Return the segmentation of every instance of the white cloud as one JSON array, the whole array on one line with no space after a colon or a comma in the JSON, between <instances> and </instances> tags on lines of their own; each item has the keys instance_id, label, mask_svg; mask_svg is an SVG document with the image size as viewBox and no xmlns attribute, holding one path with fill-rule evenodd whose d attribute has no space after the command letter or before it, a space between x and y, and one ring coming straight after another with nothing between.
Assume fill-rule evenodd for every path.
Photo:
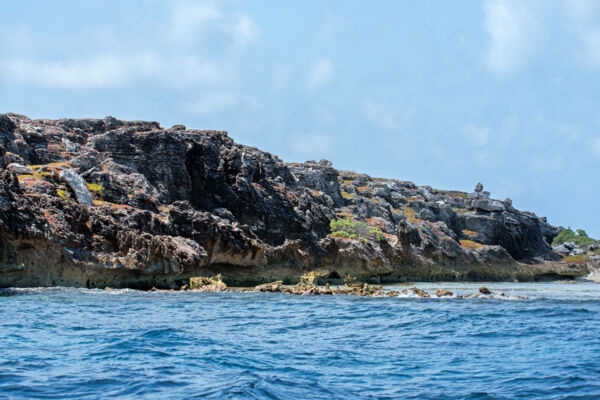
<instances>
[{"instance_id":1,"label":"white cloud","mask_svg":"<svg viewBox=\"0 0 600 400\"><path fill-rule=\"evenodd\" d=\"M535 22L531 11L527 9L524 2L513 0L488 0L485 5L485 26L491 40L491 44L487 56L487 64L492 71L505 73L514 71L525 62L532 46Z\"/></svg>"},{"instance_id":2,"label":"white cloud","mask_svg":"<svg viewBox=\"0 0 600 400\"><path fill-rule=\"evenodd\" d=\"M235 45L244 46L252 42L260 36L261 30L252 17L244 13L227 13L209 3L176 2L174 8L172 18L172 33L179 45L189 45L201 41L210 29L215 29L227 35Z\"/></svg>"},{"instance_id":3,"label":"white cloud","mask_svg":"<svg viewBox=\"0 0 600 400\"><path fill-rule=\"evenodd\" d=\"M311 90L316 90L324 86L329 83L332 79L333 75L333 64L331 60L327 59L320 59L313 64L310 69L308 79L308 85Z\"/></svg>"},{"instance_id":4,"label":"white cloud","mask_svg":"<svg viewBox=\"0 0 600 400\"><path fill-rule=\"evenodd\" d=\"M233 18L232 23L225 28L232 38L235 44L242 46L249 44L258 38L261 32L260 28L251 17L245 14L239 14Z\"/></svg>"},{"instance_id":5,"label":"white cloud","mask_svg":"<svg viewBox=\"0 0 600 400\"><path fill-rule=\"evenodd\" d=\"M156 26L130 37L117 36L112 30L92 29L81 35L75 40L70 37L50 36L45 37L22 35L19 46L4 47L4 30L0 30L0 44L4 52L4 57L0 59L0 80L8 85L45 88L84 89L123 88L138 85L156 85L173 90L221 86L221 90L227 91L234 87L239 79L238 72L241 60L240 49L260 37L260 28L249 15L211 2L198 2L178 1L172 3L171 13L166 15L163 26ZM202 43L209 36L220 41L215 49L210 46L211 42ZM204 50L211 58L199 56ZM54 54L51 59L45 54ZM166 31L167 36L159 32Z\"/></svg>"},{"instance_id":6,"label":"white cloud","mask_svg":"<svg viewBox=\"0 0 600 400\"><path fill-rule=\"evenodd\" d=\"M317 134L304 134L300 135L295 135L290 138L289 143L293 152L308 159L317 159L329 156L334 144L334 139L332 136Z\"/></svg>"},{"instance_id":7,"label":"white cloud","mask_svg":"<svg viewBox=\"0 0 600 400\"><path fill-rule=\"evenodd\" d=\"M471 145L478 147L482 147L488 144L489 139L490 135L490 130L486 127L477 126L470 124L463 127L461 132Z\"/></svg>"},{"instance_id":8,"label":"white cloud","mask_svg":"<svg viewBox=\"0 0 600 400\"><path fill-rule=\"evenodd\" d=\"M223 67L213 62L203 61L195 57L163 59L153 52L147 52L129 55L104 54L88 60L48 61L33 59L12 59L0 63L0 68L5 84L14 85L53 88L78 89L89 89L123 87L150 81L154 84L161 84L176 88L185 87L191 85L207 85L222 82Z\"/></svg>"},{"instance_id":9,"label":"white cloud","mask_svg":"<svg viewBox=\"0 0 600 400\"><path fill-rule=\"evenodd\" d=\"M221 11L212 5L210 4L203 4L178 2L175 5L172 16L172 25L174 33L182 39L192 39L198 34L200 29L223 18Z\"/></svg>"},{"instance_id":10,"label":"white cloud","mask_svg":"<svg viewBox=\"0 0 600 400\"><path fill-rule=\"evenodd\" d=\"M39 86L43 87L76 89L87 88L98 88L120 86L127 83L134 77L139 77L151 75L155 72L158 66L158 59L153 54L140 54L124 57L107 54L90 60L56 61L43 61L31 59L16 59L4 61L1 65L4 79L7 84L17 84L27 86Z\"/></svg>"},{"instance_id":11,"label":"white cloud","mask_svg":"<svg viewBox=\"0 0 600 400\"><path fill-rule=\"evenodd\" d=\"M379 104L369 100L362 105L363 113L370 122L384 130L393 131L399 131L405 128L416 114L412 107L408 107L398 104Z\"/></svg>"},{"instance_id":12,"label":"white cloud","mask_svg":"<svg viewBox=\"0 0 600 400\"><path fill-rule=\"evenodd\" d=\"M596 137L592 139L591 144L591 149L594 154L599 158L600 158L600 137Z\"/></svg>"}]
</instances>

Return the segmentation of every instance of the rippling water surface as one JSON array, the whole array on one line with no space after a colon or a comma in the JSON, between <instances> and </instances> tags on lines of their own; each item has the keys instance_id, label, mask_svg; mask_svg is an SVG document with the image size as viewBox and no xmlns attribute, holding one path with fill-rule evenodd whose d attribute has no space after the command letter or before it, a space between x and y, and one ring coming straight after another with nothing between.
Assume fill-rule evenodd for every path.
<instances>
[{"instance_id":1,"label":"rippling water surface","mask_svg":"<svg viewBox=\"0 0 600 400\"><path fill-rule=\"evenodd\" d=\"M470 299L365 298L350 296L301 296L255 293L157 293L126 290L93 290L62 288L30 289L5 289L0 291L0 398L154 398L319 398L512 399L516 398L557 399L600 399L600 285L584 283L570 284L504 284L487 284L492 291L504 291L508 298ZM460 293L474 293L481 284L418 284L428 291L441 287ZM528 296L530 300L516 300L516 295Z\"/></svg>"}]
</instances>

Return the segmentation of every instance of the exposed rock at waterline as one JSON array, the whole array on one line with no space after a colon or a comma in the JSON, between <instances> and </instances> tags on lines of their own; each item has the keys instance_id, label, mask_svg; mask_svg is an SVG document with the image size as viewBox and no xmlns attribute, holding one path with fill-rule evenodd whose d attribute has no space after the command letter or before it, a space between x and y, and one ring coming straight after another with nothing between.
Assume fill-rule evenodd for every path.
<instances>
[{"instance_id":1,"label":"exposed rock at waterline","mask_svg":"<svg viewBox=\"0 0 600 400\"><path fill-rule=\"evenodd\" d=\"M272 282L256 286L255 289L256 291L265 292L279 292L283 283L283 281L274 281L276 282Z\"/></svg>"},{"instance_id":2,"label":"exposed rock at waterline","mask_svg":"<svg viewBox=\"0 0 600 400\"><path fill-rule=\"evenodd\" d=\"M213 277L193 277L189 278L189 290L195 290L205 292L221 292L227 289L227 285L222 281L220 273Z\"/></svg>"}]
</instances>

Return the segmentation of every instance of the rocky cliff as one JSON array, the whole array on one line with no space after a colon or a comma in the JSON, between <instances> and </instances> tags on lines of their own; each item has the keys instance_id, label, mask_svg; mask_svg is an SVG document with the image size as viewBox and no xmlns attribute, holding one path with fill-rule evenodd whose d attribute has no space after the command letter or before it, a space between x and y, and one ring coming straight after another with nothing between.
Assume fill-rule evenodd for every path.
<instances>
[{"instance_id":1,"label":"rocky cliff","mask_svg":"<svg viewBox=\"0 0 600 400\"><path fill-rule=\"evenodd\" d=\"M235 143L224 131L189 130L180 124L164 130L157 122L122 121L109 117L102 119L33 120L18 114L0 114L0 286L72 285L94 287L174 287L191 276L221 274L228 284L240 285L279 280L294 282L309 270L325 271L332 282L350 275L370 281L524 279L580 276L586 273L586 266L562 263L549 244L558 231L537 215L515 209L509 200L492 200L479 184L473 193L438 190L404 181L375 178L353 172L335 170L329 162L288 163L269 153ZM332 232L331 221L346 223L346 231Z\"/></svg>"}]
</instances>

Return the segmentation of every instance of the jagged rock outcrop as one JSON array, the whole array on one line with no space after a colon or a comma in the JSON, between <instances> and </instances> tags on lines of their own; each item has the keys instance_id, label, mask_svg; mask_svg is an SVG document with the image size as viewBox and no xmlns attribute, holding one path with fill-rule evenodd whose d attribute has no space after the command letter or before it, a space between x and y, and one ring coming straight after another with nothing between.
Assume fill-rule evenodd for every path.
<instances>
[{"instance_id":1,"label":"jagged rock outcrop","mask_svg":"<svg viewBox=\"0 0 600 400\"><path fill-rule=\"evenodd\" d=\"M327 280L337 281L349 275L374 282L446 279L535 279L539 277L580 276L586 274L585 268L550 262L561 260L548 244L558 232L544 218L514 209L510 201L491 200L480 183L473 193L439 190L402 181L383 179L334 169L329 161L288 163L271 154L235 143L225 132L188 130L180 124L165 130L156 122L122 121L109 117L102 119L33 120L19 114L0 114L0 286L64 285L157 288L177 287L191 277L220 275L228 285L248 285L274 281L295 282L309 270L327 271ZM344 238L331 236L330 220L344 218L359 221L377 230L378 235L367 238ZM8 168L12 163L21 164L29 170Z\"/></svg>"}]
</instances>

